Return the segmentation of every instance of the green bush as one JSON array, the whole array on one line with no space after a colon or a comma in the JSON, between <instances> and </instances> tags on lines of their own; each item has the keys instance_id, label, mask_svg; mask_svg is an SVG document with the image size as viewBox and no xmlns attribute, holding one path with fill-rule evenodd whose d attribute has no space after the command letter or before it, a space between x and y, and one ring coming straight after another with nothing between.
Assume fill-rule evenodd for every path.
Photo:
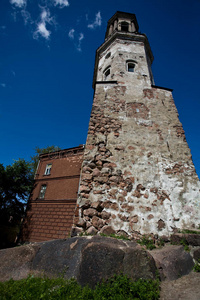
<instances>
[{"instance_id":1,"label":"green bush","mask_svg":"<svg viewBox=\"0 0 200 300\"><path fill-rule=\"evenodd\" d=\"M94 298L92 299L99 300L113 299L122 300L126 300L131 299L138 300L136 299L147 300L153 300L159 299L159 282L158 280L152 281L154 280L148 280L138 279L140 280L134 282L131 280L126 276L121 275L117 275L107 281L102 282L101 284L97 285L94 291Z\"/></svg>"},{"instance_id":2,"label":"green bush","mask_svg":"<svg viewBox=\"0 0 200 300\"><path fill-rule=\"evenodd\" d=\"M0 300L49 300L56 299L54 300L66 299L79 300L77 299L86 300L102 300L106 299L125 300L131 299L152 300L159 299L159 281L147 280L138 279L140 280L134 282L124 275L118 275L97 285L93 291L89 286L81 287L74 279L68 280L61 278L54 279L42 278L31 276L26 279L17 281L11 280L0 284Z\"/></svg>"}]
</instances>

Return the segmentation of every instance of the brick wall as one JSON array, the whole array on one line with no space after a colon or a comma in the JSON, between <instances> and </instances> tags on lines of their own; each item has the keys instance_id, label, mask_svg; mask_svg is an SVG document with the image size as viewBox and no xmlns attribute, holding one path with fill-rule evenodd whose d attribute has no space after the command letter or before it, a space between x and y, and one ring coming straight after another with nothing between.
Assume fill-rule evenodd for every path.
<instances>
[{"instance_id":1,"label":"brick wall","mask_svg":"<svg viewBox=\"0 0 200 300\"><path fill-rule=\"evenodd\" d=\"M27 241L32 241L37 242L49 240L54 239L59 239L66 238L69 236L72 224L74 212L76 204L76 200L48 201L39 201L31 202L28 208L26 217L23 228L23 233L22 240Z\"/></svg>"},{"instance_id":2,"label":"brick wall","mask_svg":"<svg viewBox=\"0 0 200 300\"><path fill-rule=\"evenodd\" d=\"M78 146L80 147L62 150L54 153L41 155L35 178L35 183L31 198L30 198L25 218L20 235L20 241L39 242L54 239L66 238L69 236L71 229L76 205L80 174L81 167L83 156L83 146ZM40 192L42 185L46 185L46 191L43 199L39 198ZM45 169L48 164L53 164L49 175L45 175Z\"/></svg>"}]
</instances>

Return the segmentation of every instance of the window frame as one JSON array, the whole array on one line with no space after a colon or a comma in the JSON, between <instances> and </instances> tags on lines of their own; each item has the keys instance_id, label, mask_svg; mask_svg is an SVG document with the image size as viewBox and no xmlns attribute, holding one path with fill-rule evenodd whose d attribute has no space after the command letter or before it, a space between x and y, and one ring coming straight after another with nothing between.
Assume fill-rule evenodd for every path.
<instances>
[{"instance_id":1,"label":"window frame","mask_svg":"<svg viewBox=\"0 0 200 300\"><path fill-rule=\"evenodd\" d=\"M104 79L104 81L106 81L110 78L111 70L111 66L110 66L106 67L106 68L103 73ZM106 73L109 72L108 74Z\"/></svg>"},{"instance_id":2,"label":"window frame","mask_svg":"<svg viewBox=\"0 0 200 300\"><path fill-rule=\"evenodd\" d=\"M44 174L46 176L51 175L52 163L48 164L47 163Z\"/></svg>"},{"instance_id":3,"label":"window frame","mask_svg":"<svg viewBox=\"0 0 200 300\"><path fill-rule=\"evenodd\" d=\"M135 70L137 62L133 60L127 60L126 63L126 71L130 73L135 73ZM131 70L132 68L132 72Z\"/></svg>"},{"instance_id":4,"label":"window frame","mask_svg":"<svg viewBox=\"0 0 200 300\"><path fill-rule=\"evenodd\" d=\"M40 199L44 199L45 197L46 192L47 188L47 184L43 184L40 186L40 190L38 198Z\"/></svg>"},{"instance_id":5,"label":"window frame","mask_svg":"<svg viewBox=\"0 0 200 300\"><path fill-rule=\"evenodd\" d=\"M105 59L107 59L111 56L111 52L110 51L106 54Z\"/></svg>"}]
</instances>

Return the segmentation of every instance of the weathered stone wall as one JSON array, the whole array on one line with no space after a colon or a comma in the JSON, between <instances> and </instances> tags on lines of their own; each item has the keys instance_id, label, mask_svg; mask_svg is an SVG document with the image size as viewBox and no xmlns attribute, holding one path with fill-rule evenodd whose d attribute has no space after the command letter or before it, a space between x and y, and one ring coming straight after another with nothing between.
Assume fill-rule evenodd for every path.
<instances>
[{"instance_id":1,"label":"weathered stone wall","mask_svg":"<svg viewBox=\"0 0 200 300\"><path fill-rule=\"evenodd\" d=\"M199 227L200 208L199 204L200 196L200 184L192 161L191 156L172 96L169 90L151 86L152 78L145 47L142 42L120 40L116 39L104 52L100 53L97 74L97 81L102 81L105 69L110 66L110 78L113 82L98 82L95 92L82 168L77 211L78 216L74 220L75 232L80 232L84 230L88 233L103 232L101 233L124 232L130 235L135 233L148 234L168 235L176 229ZM127 71L126 62L131 59L135 61L135 69L133 73Z\"/></svg>"}]
</instances>

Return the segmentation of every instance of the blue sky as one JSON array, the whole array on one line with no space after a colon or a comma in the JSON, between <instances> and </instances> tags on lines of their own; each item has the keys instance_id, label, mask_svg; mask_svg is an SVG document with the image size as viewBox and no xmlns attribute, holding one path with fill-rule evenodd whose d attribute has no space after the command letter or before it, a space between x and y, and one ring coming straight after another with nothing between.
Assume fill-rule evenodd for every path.
<instances>
[{"instance_id":1,"label":"blue sky","mask_svg":"<svg viewBox=\"0 0 200 300\"><path fill-rule=\"evenodd\" d=\"M199 130L200 94L199 90L200 50L200 0L194 0L129 0L99 0L0 0L0 138L1 142L0 153L0 163L7 165L20 158L29 159L34 153L34 148L54 145L64 148L72 147L85 143L93 98L92 82L95 54L96 49L103 43L108 19L118 10L136 14L139 25L139 31L147 34L154 56L154 60L152 68L156 85L173 89L173 95L192 155L197 172L200 176L200 134Z\"/></svg>"}]
</instances>

